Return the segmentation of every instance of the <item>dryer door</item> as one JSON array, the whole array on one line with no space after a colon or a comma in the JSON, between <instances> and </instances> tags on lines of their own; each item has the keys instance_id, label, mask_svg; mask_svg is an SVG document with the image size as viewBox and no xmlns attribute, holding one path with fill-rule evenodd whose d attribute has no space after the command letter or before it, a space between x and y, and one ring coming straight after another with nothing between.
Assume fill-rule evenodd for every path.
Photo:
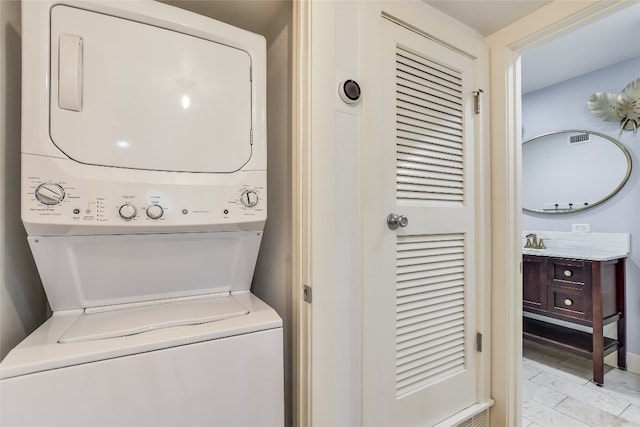
<instances>
[{"instance_id":1,"label":"dryer door","mask_svg":"<svg viewBox=\"0 0 640 427\"><path fill-rule=\"evenodd\" d=\"M199 172L232 172L241 168L251 157L252 92L251 87L251 58L247 52L205 39L130 20L57 4L51 10L51 62L50 133L53 143L70 158L80 163L148 170Z\"/></svg>"}]
</instances>

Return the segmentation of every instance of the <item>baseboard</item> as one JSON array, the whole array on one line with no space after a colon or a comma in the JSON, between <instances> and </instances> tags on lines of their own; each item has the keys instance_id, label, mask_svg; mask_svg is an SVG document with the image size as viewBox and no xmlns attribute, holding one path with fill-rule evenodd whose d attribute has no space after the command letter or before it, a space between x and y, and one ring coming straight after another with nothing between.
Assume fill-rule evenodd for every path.
<instances>
[{"instance_id":1,"label":"baseboard","mask_svg":"<svg viewBox=\"0 0 640 427\"><path fill-rule=\"evenodd\" d=\"M640 374L640 355L632 353L627 352L626 357L627 355L627 371L636 374ZM605 357L604 362L605 364L610 366L617 367L617 352L614 352Z\"/></svg>"}]
</instances>

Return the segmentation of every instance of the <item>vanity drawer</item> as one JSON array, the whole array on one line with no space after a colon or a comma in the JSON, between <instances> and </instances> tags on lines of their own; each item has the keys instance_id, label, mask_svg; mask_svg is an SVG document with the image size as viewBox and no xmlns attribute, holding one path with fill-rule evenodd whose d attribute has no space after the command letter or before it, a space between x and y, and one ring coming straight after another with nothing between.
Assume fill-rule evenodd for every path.
<instances>
[{"instance_id":1,"label":"vanity drawer","mask_svg":"<svg viewBox=\"0 0 640 427\"><path fill-rule=\"evenodd\" d=\"M583 261L569 260L554 260L552 263L552 276L554 281L558 281L580 283L585 283L585 266Z\"/></svg>"},{"instance_id":2,"label":"vanity drawer","mask_svg":"<svg viewBox=\"0 0 640 427\"><path fill-rule=\"evenodd\" d=\"M592 313L592 304L590 290L559 286L549 286L548 303L548 311L557 317L561 316L576 319L590 320Z\"/></svg>"}]
</instances>

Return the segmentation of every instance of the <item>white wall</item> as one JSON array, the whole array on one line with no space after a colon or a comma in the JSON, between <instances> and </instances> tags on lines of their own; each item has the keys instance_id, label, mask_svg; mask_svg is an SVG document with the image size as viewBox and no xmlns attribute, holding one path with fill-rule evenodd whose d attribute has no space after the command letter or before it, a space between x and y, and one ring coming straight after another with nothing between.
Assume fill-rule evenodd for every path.
<instances>
[{"instance_id":1,"label":"white wall","mask_svg":"<svg viewBox=\"0 0 640 427\"><path fill-rule=\"evenodd\" d=\"M640 241L640 222L637 215L640 210L640 133L624 132L619 138L618 134L619 122L606 122L591 114L587 107L587 100L592 93L599 92L619 93L629 83L639 77L640 57L607 68L590 73L523 95L523 141L543 133L566 129L580 129L596 131L618 140L627 148L631 155L633 166L629 180L619 193L607 202L582 212L557 215L522 213L522 228L528 230L571 231L571 224L590 224L592 232L625 232L631 234L631 252L626 263L626 296L628 352L640 355L640 334L636 333L636 326L640 324ZM527 72L523 69L523 79Z\"/></svg>"},{"instance_id":2,"label":"white wall","mask_svg":"<svg viewBox=\"0 0 640 427\"><path fill-rule=\"evenodd\" d=\"M0 4L0 99L2 106L0 110L0 198L2 202L0 206L0 359L4 358L8 351L17 344L44 321L47 314L46 300L26 239L26 235L20 219L20 120L21 63L20 6L19 1L8 1L2 0Z\"/></svg>"}]
</instances>

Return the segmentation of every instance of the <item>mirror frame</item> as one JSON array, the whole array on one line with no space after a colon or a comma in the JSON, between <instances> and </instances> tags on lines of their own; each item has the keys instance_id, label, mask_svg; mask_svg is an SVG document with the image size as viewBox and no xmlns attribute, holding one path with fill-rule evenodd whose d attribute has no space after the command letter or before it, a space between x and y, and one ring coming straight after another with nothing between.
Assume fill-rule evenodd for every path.
<instances>
[{"instance_id":1,"label":"mirror frame","mask_svg":"<svg viewBox=\"0 0 640 427\"><path fill-rule=\"evenodd\" d=\"M627 171L625 176L618 186L610 193L601 199L587 206L580 207L573 209L561 209L552 211L522 207L523 212L547 214L565 214L583 211L599 205L607 201L620 191L630 178L632 167L632 160L629 151L617 140L607 135L598 132L576 129L568 129L541 134L527 140L522 143L522 148L526 144L547 136L565 133L588 133L605 139L616 145L623 153L627 161ZM524 182L522 182L522 191L524 191Z\"/></svg>"}]
</instances>

